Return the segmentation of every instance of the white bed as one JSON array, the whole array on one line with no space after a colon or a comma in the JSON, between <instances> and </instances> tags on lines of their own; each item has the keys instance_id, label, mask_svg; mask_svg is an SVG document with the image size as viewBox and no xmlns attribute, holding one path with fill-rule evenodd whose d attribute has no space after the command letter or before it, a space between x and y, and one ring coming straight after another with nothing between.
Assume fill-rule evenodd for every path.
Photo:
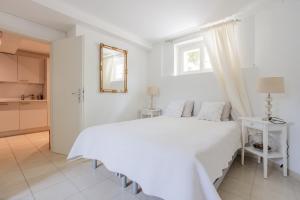
<instances>
[{"instance_id":1,"label":"white bed","mask_svg":"<svg viewBox=\"0 0 300 200\"><path fill-rule=\"evenodd\" d=\"M79 135L72 148L68 158L72 159L80 157L100 160L109 170L123 174L140 185L144 193L162 198L166 200L214 200L220 198L213 184L216 179L222 176L223 169L227 168L234 154L241 146L240 129L237 123L233 121L221 122L211 122L197 119L193 117L189 118L175 118L162 116L160 117L136 120L97 126L91 127L86 129Z\"/></svg>"}]
</instances>

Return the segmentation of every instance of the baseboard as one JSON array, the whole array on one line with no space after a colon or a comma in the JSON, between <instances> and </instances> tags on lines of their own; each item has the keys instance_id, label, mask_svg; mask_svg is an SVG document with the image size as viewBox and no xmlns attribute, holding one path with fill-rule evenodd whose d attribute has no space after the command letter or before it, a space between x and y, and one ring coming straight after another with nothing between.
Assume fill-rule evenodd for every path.
<instances>
[{"instance_id":1,"label":"baseboard","mask_svg":"<svg viewBox=\"0 0 300 200\"><path fill-rule=\"evenodd\" d=\"M47 125L46 127L42 127L30 129L21 130L11 131L4 132L0 132L0 138L2 137L6 137L18 135L33 133L45 131L49 131L50 129Z\"/></svg>"},{"instance_id":2,"label":"baseboard","mask_svg":"<svg viewBox=\"0 0 300 200\"><path fill-rule=\"evenodd\" d=\"M289 175L299 181L300 181L300 174L291 170L288 170Z\"/></svg>"}]
</instances>

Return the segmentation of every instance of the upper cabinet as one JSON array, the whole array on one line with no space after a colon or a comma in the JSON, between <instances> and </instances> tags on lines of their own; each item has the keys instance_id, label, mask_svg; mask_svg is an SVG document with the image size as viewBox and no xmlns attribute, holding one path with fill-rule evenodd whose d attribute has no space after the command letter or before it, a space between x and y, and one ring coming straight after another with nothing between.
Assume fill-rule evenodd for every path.
<instances>
[{"instance_id":1,"label":"upper cabinet","mask_svg":"<svg viewBox=\"0 0 300 200\"><path fill-rule=\"evenodd\" d=\"M18 55L18 80L22 82L34 83L43 84L45 80L45 59L40 57L34 57Z\"/></svg>"},{"instance_id":2,"label":"upper cabinet","mask_svg":"<svg viewBox=\"0 0 300 200\"><path fill-rule=\"evenodd\" d=\"M18 80L18 75L17 77L18 72L17 57L16 55L8 54L4 53L0 53L0 81L11 82L17 82Z\"/></svg>"}]
</instances>

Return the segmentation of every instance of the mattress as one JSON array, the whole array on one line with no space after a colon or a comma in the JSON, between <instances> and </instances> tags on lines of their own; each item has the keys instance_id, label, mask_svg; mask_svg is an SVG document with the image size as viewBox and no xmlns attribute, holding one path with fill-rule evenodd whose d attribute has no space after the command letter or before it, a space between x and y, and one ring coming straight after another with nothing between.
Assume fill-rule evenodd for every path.
<instances>
[{"instance_id":1,"label":"mattress","mask_svg":"<svg viewBox=\"0 0 300 200\"><path fill-rule=\"evenodd\" d=\"M166 200L219 200L220 198L213 184L214 181L221 176L223 169L227 168L229 162L234 154L241 146L241 131L238 123L233 121L221 122L215 122L200 120L193 118L175 118L163 116L160 117L135 120L109 124L90 127L82 131L76 140L67 159L74 159L80 157L100 160L109 170L124 174L130 179L138 183L146 194L156 196Z\"/></svg>"}]
</instances>

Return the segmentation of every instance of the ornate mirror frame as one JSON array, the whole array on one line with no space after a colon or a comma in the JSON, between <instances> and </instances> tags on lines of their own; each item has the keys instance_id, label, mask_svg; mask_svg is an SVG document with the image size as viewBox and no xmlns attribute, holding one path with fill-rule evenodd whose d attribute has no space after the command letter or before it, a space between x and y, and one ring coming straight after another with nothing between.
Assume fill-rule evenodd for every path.
<instances>
[{"instance_id":1,"label":"ornate mirror frame","mask_svg":"<svg viewBox=\"0 0 300 200\"><path fill-rule=\"evenodd\" d=\"M121 49L100 43L100 93L126 93L128 92L127 83L128 68L127 67L127 57L128 51L126 50ZM104 88L104 72L103 55L103 51L104 49L108 49L116 51L122 53L124 56L124 79L123 83L124 87L122 89L118 89Z\"/></svg>"}]
</instances>

